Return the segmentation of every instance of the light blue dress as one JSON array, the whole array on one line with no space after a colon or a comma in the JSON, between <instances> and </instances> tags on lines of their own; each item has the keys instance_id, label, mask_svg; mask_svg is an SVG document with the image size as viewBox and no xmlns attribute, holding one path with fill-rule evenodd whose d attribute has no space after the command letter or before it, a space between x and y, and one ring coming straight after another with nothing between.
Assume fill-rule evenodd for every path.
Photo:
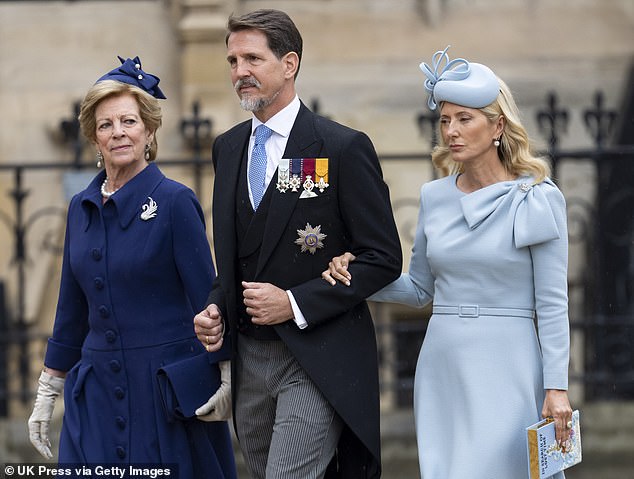
<instances>
[{"instance_id":1,"label":"light blue dress","mask_svg":"<svg viewBox=\"0 0 634 479\"><path fill-rule=\"evenodd\" d=\"M394 302L421 307L433 300L434 309L418 359L415 378L414 407L421 477L427 479L519 479L528 477L525 428L540 419L545 389L568 389L569 330L567 300L567 233L565 201L559 189L548 179L536 186L529 177L494 184L469 194L459 191L454 175L427 183L422 187L419 218L409 271L370 298L375 301ZM535 312L537 319L537 332L532 317Z\"/></svg>"}]
</instances>

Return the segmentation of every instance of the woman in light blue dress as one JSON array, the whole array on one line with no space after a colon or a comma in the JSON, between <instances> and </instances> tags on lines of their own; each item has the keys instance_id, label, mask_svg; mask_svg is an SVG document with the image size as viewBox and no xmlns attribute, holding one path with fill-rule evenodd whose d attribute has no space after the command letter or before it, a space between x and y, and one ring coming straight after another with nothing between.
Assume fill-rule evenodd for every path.
<instances>
[{"instance_id":1,"label":"woman in light blue dress","mask_svg":"<svg viewBox=\"0 0 634 479\"><path fill-rule=\"evenodd\" d=\"M433 311L416 366L414 408L421 475L425 479L519 479L528 477L525 428L548 415L555 419L557 440L568 438L572 412L567 395L568 380L569 334L567 299L567 228L564 196L549 178L548 163L530 154L528 136L520 122L518 109L507 86L486 66L457 59L450 62L445 50L434 54L432 66L421 64L430 96L428 104L433 111L439 105L441 142L431 157L444 177L421 186L418 224L408 273L369 298L375 301L392 302L421 307L433 301ZM334 259L322 276L334 285L336 280L354 288L354 251Z\"/></svg>"}]
</instances>

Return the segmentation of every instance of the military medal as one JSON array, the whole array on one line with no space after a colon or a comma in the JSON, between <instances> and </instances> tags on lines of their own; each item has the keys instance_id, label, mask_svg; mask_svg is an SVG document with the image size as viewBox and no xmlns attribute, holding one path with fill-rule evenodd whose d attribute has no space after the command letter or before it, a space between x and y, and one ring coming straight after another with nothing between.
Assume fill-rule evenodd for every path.
<instances>
[{"instance_id":1,"label":"military medal","mask_svg":"<svg viewBox=\"0 0 634 479\"><path fill-rule=\"evenodd\" d=\"M305 180L303 184L304 191L301 193L300 198L303 198L314 197L318 195L313 191L315 184L311 178L311 175L307 175Z\"/></svg>"},{"instance_id":2,"label":"military medal","mask_svg":"<svg viewBox=\"0 0 634 479\"><path fill-rule=\"evenodd\" d=\"M289 163L290 159L281 159L278 168L278 179L276 187L281 193L285 193L290 186L289 167L290 167Z\"/></svg>"},{"instance_id":3,"label":"military medal","mask_svg":"<svg viewBox=\"0 0 634 479\"><path fill-rule=\"evenodd\" d=\"M301 185L302 163L302 159L289 159L290 165L289 167L291 176L289 182L289 186L293 192L297 192Z\"/></svg>"},{"instance_id":4,"label":"military medal","mask_svg":"<svg viewBox=\"0 0 634 479\"><path fill-rule=\"evenodd\" d=\"M142 205L142 212L140 216L142 220L146 221L155 217L156 217L158 208L157 203L150 197L148 197L148 203Z\"/></svg>"},{"instance_id":5,"label":"military medal","mask_svg":"<svg viewBox=\"0 0 634 479\"><path fill-rule=\"evenodd\" d=\"M314 197L318 195L313 191L315 184L313 180L315 169L315 158L303 158L302 161L302 177L304 180L302 184L304 191L301 193L300 198L305 198Z\"/></svg>"},{"instance_id":6,"label":"military medal","mask_svg":"<svg viewBox=\"0 0 634 479\"><path fill-rule=\"evenodd\" d=\"M321 224L313 228L308 222L305 229L298 229L297 232L299 236L295 241L295 244L301 246L301 252L305 252L307 251L314 255L317 249L323 248L323 241L328 235L321 233Z\"/></svg>"},{"instance_id":7,"label":"military medal","mask_svg":"<svg viewBox=\"0 0 634 479\"><path fill-rule=\"evenodd\" d=\"M277 188L281 193L285 193L289 189L293 192L298 192L300 188L303 188L299 198L308 198L317 196L317 190L322 194L329 185L328 180L328 158L294 158L290 159L281 159L278 169L278 177Z\"/></svg>"},{"instance_id":8,"label":"military medal","mask_svg":"<svg viewBox=\"0 0 634 479\"><path fill-rule=\"evenodd\" d=\"M319 189L320 193L323 193L325 189L329 186L328 181L328 158L317 158L315 161L315 186Z\"/></svg>"}]
</instances>

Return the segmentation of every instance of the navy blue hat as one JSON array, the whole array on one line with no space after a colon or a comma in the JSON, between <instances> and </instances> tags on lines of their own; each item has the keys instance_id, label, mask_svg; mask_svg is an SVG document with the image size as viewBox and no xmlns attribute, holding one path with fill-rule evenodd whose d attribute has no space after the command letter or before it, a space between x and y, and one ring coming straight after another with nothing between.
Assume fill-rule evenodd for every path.
<instances>
[{"instance_id":1,"label":"navy blue hat","mask_svg":"<svg viewBox=\"0 0 634 479\"><path fill-rule=\"evenodd\" d=\"M138 56L133 59L129 58L125 60L119 56L118 57L122 64L121 66L112 70L97 80L97 83L104 80L113 80L133 85L138 87L158 99L167 99L158 86L160 80L157 76L144 72L141 68L141 62Z\"/></svg>"}]
</instances>

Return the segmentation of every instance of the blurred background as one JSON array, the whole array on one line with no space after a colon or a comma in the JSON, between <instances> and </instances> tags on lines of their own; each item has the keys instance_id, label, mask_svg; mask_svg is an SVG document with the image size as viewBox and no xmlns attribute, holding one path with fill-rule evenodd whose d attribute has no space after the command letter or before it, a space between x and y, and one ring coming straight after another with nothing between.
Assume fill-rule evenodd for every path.
<instances>
[{"instance_id":1,"label":"blurred background","mask_svg":"<svg viewBox=\"0 0 634 479\"><path fill-rule=\"evenodd\" d=\"M300 98L315 111L371 135L388 182L407 265L415 228L419 186L435 176L428 156L436 137L436 118L427 108L420 63L451 44L449 55L486 64L511 86L536 149L552 158L555 180L567 198L570 248L569 288L571 329L570 398L581 414L584 461L566 474L570 478L620 479L634 475L634 101L634 1L623 0L137 0L0 1L0 459L4 462L42 461L28 442L26 425L56 306L66 208L71 195L84 188L96 172L94 149L83 140L76 122L78 103L95 80L119 64L116 56L141 58L144 69L159 76L165 96L157 162L164 172L194 188L209 220L213 177L209 149L214 137L249 115L241 110L230 83L224 41L227 16L260 8L282 8L294 19L304 37L304 54L297 85ZM417 461L411 405L415 363L430 312L377 303L373 308L380 341L384 478L417 478ZM58 429L64 405L60 402L54 413Z\"/></svg>"}]
</instances>

